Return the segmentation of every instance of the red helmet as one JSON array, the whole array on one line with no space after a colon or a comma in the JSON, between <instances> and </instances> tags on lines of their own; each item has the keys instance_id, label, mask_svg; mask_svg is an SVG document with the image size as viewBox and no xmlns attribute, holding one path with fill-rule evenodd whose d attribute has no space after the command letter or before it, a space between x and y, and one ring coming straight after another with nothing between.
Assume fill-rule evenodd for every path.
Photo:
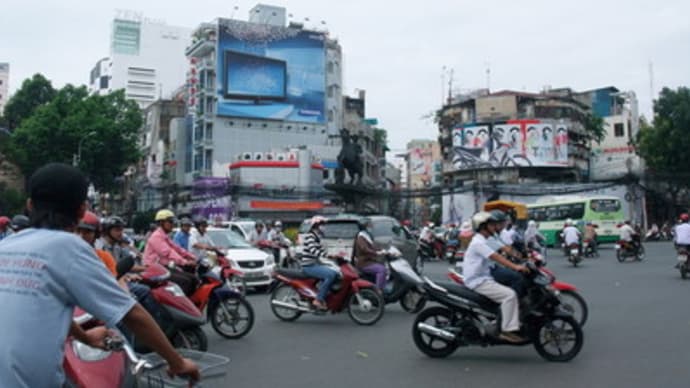
<instances>
[{"instance_id":1,"label":"red helmet","mask_svg":"<svg viewBox=\"0 0 690 388\"><path fill-rule=\"evenodd\" d=\"M688 222L690 219L690 215L687 214L689 213L682 213L679 218L680 218L680 220L684 222Z\"/></svg>"},{"instance_id":2,"label":"red helmet","mask_svg":"<svg viewBox=\"0 0 690 388\"><path fill-rule=\"evenodd\" d=\"M99 217L94 213L90 211L86 211L83 217L78 224L78 228L93 231L97 231L100 223Z\"/></svg>"},{"instance_id":3,"label":"red helmet","mask_svg":"<svg viewBox=\"0 0 690 388\"><path fill-rule=\"evenodd\" d=\"M6 216L0 216L0 226L8 226L11 222L10 218L9 218Z\"/></svg>"}]
</instances>

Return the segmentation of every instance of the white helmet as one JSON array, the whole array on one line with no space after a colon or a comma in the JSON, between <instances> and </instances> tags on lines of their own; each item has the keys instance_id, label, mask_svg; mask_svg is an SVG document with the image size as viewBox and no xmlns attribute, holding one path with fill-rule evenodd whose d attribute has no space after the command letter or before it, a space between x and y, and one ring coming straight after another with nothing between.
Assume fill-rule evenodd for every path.
<instances>
[{"instance_id":1,"label":"white helmet","mask_svg":"<svg viewBox=\"0 0 690 388\"><path fill-rule=\"evenodd\" d=\"M274 223L274 227L282 227L282 222L280 221L275 221Z\"/></svg>"},{"instance_id":2,"label":"white helmet","mask_svg":"<svg viewBox=\"0 0 690 388\"><path fill-rule=\"evenodd\" d=\"M566 219L565 224L567 226L572 226L573 224L573 220L571 218L567 218L569 219Z\"/></svg>"},{"instance_id":3,"label":"white helmet","mask_svg":"<svg viewBox=\"0 0 690 388\"><path fill-rule=\"evenodd\" d=\"M472 217L472 226L475 231L479 231L480 228L489 221L492 216L490 212L481 211L477 213Z\"/></svg>"},{"instance_id":4,"label":"white helmet","mask_svg":"<svg viewBox=\"0 0 690 388\"><path fill-rule=\"evenodd\" d=\"M536 222L533 220L529 220L528 225L528 226L532 227L530 226L536 226Z\"/></svg>"}]
</instances>

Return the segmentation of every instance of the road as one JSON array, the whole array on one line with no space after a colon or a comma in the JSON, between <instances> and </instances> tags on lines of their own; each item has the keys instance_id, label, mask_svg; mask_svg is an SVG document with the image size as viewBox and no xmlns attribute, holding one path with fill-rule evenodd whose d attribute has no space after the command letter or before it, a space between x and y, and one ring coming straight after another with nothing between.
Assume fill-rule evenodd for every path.
<instances>
[{"instance_id":1,"label":"road","mask_svg":"<svg viewBox=\"0 0 690 388\"><path fill-rule=\"evenodd\" d=\"M267 295L250 295L257 317L253 331L245 338L235 341L224 340L208 328L210 350L230 357L231 363L223 386L234 387L418 387L684 387L690 386L690 280L683 281L675 268L675 252L670 243L648 243L646 261L617 263L611 246L603 248L601 259L587 259L578 269L568 265L559 253L552 251L548 265L559 278L577 285L589 304L590 316L585 328L585 344L579 356L569 363L550 363L541 359L532 347L460 348L448 359L430 359L417 350L411 338L412 316L396 305L388 305L383 319L373 327L359 327L345 314L318 317L304 316L292 323L281 322L270 312ZM427 264L426 272L434 279L444 276L446 263Z\"/></svg>"}]
</instances>

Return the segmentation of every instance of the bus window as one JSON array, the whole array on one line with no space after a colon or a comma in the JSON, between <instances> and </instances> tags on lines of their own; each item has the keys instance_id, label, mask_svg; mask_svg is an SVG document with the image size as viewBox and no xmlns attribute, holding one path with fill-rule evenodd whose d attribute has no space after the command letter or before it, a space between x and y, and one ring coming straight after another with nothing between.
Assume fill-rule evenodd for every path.
<instances>
[{"instance_id":1,"label":"bus window","mask_svg":"<svg viewBox=\"0 0 690 388\"><path fill-rule=\"evenodd\" d=\"M591 200L590 205L590 209L595 212L616 212L620 210L620 201L613 199L601 199L599 200Z\"/></svg>"}]
</instances>

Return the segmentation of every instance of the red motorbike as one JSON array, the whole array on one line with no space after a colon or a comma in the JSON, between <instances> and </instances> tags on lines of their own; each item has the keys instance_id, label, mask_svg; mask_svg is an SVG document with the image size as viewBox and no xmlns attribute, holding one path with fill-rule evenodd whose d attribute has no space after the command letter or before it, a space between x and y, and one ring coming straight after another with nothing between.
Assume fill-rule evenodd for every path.
<instances>
[{"instance_id":1,"label":"red motorbike","mask_svg":"<svg viewBox=\"0 0 690 388\"><path fill-rule=\"evenodd\" d=\"M238 271L230 267L230 263L223 255L217 255L219 265L213 268L208 258L201 260L197 270L201 283L190 298L199 311L207 310L207 316L214 330L220 335L229 339L237 339L246 335L253 328L254 318L254 312L252 307L240 290L232 286L227 280Z\"/></svg>"},{"instance_id":2,"label":"red motorbike","mask_svg":"<svg viewBox=\"0 0 690 388\"><path fill-rule=\"evenodd\" d=\"M564 309L570 312L582 327L588 319L588 307L583 297L578 292L576 287L572 284L556 280L554 273L545 267L545 262L535 250L530 253L531 258L537 265L537 267L541 273L550 279L550 287L557 291L558 296ZM459 284L464 284L464 280L462 274L458 273L454 268L449 268L447 275L450 279Z\"/></svg>"},{"instance_id":3,"label":"red motorbike","mask_svg":"<svg viewBox=\"0 0 690 388\"><path fill-rule=\"evenodd\" d=\"M382 294L373 283L360 278L358 272L351 264L339 256L334 264L328 260L323 264L328 265L338 272L339 276L334 283L326 300L328 310L324 311L314 308L312 303L317 296L320 279L311 278L300 270L278 268L273 275L275 279L271 296L271 309L276 317L284 321L293 321L299 318L303 313L318 314L325 314L325 312L338 313L346 309L351 319L356 323L362 325L373 325L383 316L385 304Z\"/></svg>"}]
</instances>

